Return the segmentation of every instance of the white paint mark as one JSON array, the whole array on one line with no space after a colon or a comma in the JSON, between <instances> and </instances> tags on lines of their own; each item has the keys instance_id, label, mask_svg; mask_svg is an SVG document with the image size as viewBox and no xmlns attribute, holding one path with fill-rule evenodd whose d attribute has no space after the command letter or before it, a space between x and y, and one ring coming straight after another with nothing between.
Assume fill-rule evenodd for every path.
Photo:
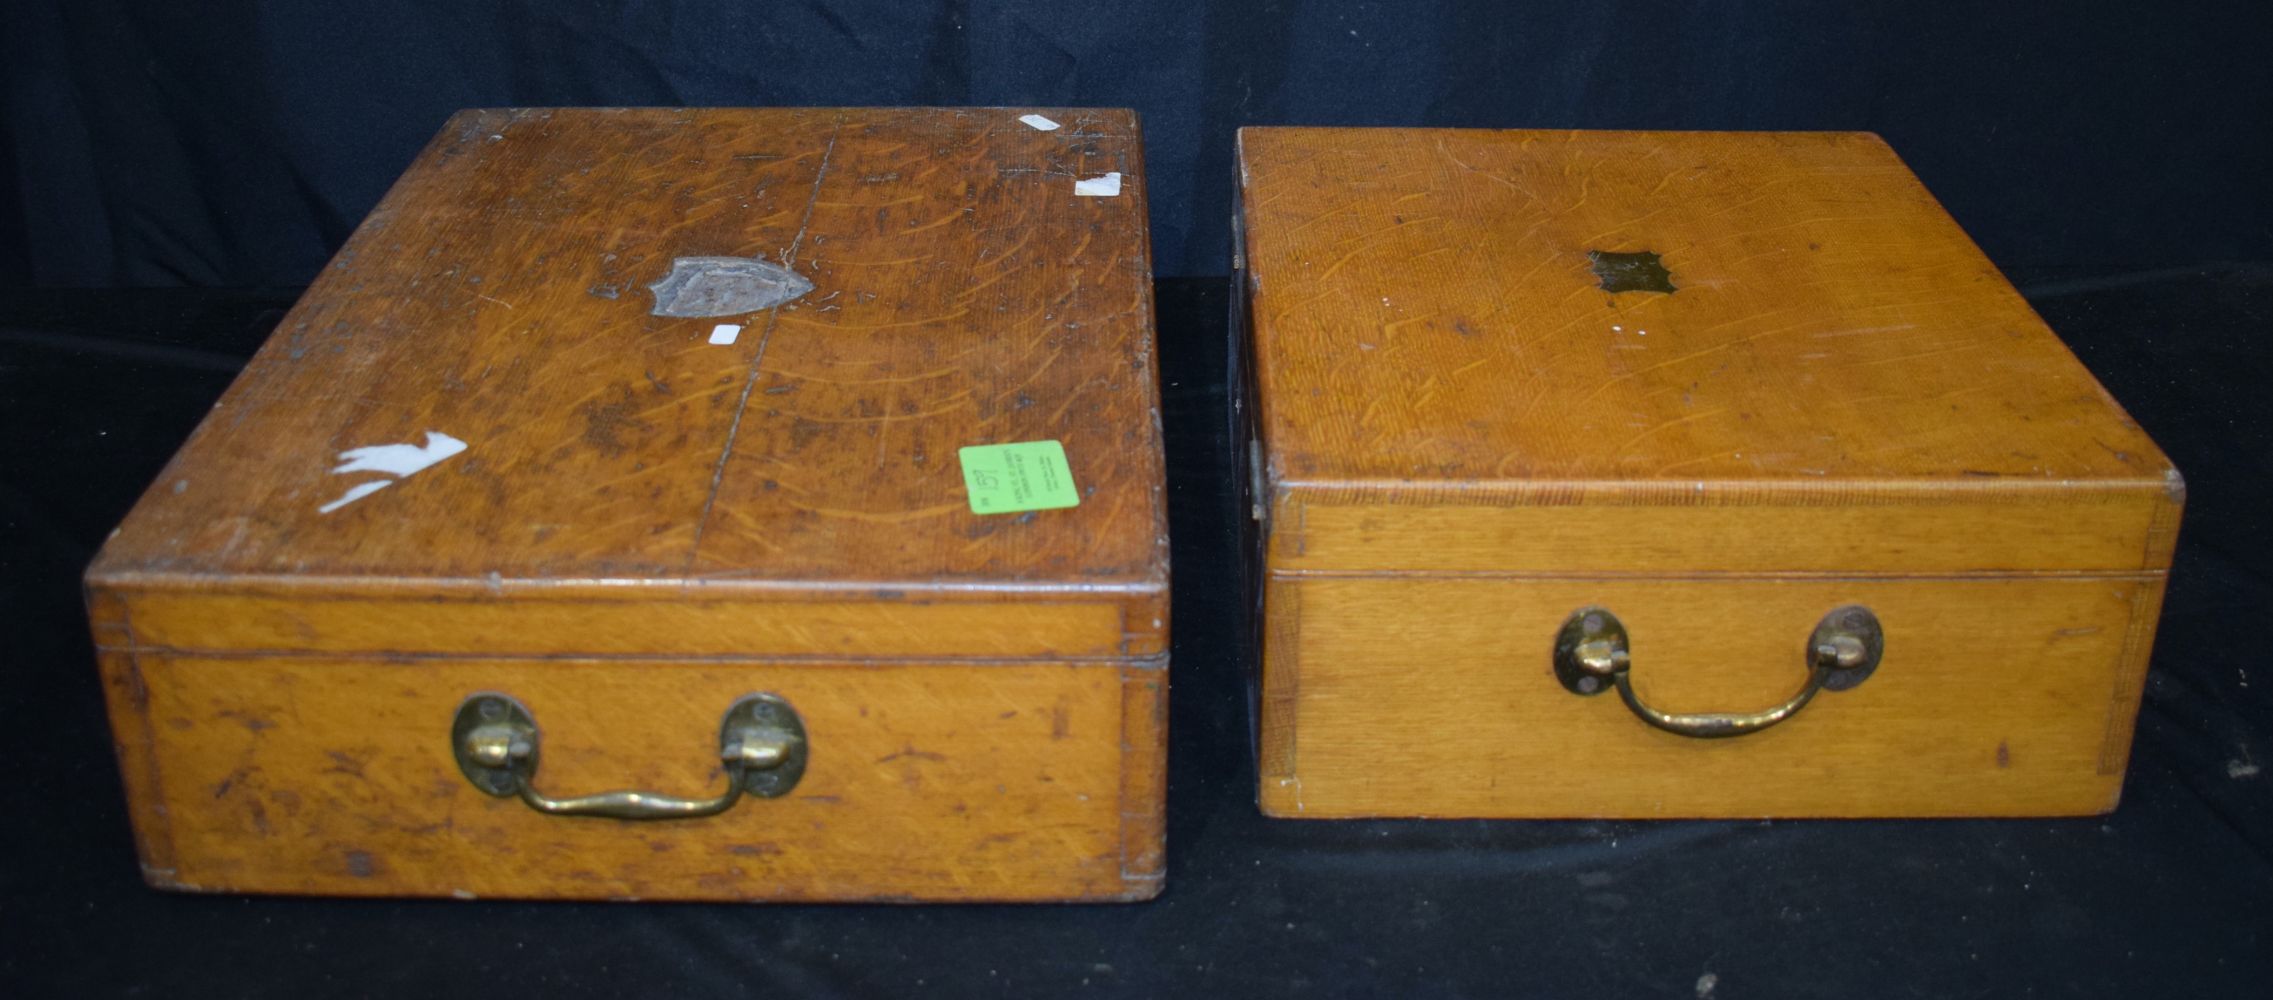
<instances>
[{"instance_id":1,"label":"white paint mark","mask_svg":"<svg viewBox=\"0 0 2273 1000\"><path fill-rule=\"evenodd\" d=\"M1718 983L1717 973L1706 972L1697 979L1694 989L1696 997L1702 1000L1711 997Z\"/></svg>"},{"instance_id":2,"label":"white paint mark","mask_svg":"<svg viewBox=\"0 0 2273 1000\"><path fill-rule=\"evenodd\" d=\"M461 888L462 889L453 889L451 893L452 897L461 900L475 900L479 898L475 893Z\"/></svg>"},{"instance_id":3,"label":"white paint mark","mask_svg":"<svg viewBox=\"0 0 2273 1000\"><path fill-rule=\"evenodd\" d=\"M1044 132L1057 130L1061 126L1057 122L1039 114L1029 114L1021 116L1018 120L1032 128Z\"/></svg>"},{"instance_id":4,"label":"white paint mark","mask_svg":"<svg viewBox=\"0 0 2273 1000\"><path fill-rule=\"evenodd\" d=\"M1610 328L1615 332L1623 332L1623 327L1620 325L1614 325Z\"/></svg>"},{"instance_id":5,"label":"white paint mark","mask_svg":"<svg viewBox=\"0 0 2273 1000\"><path fill-rule=\"evenodd\" d=\"M1074 193L1078 196L1093 197L1115 197L1120 193L1122 177L1121 172L1109 172L1100 177L1076 180Z\"/></svg>"},{"instance_id":6,"label":"white paint mark","mask_svg":"<svg viewBox=\"0 0 2273 1000\"><path fill-rule=\"evenodd\" d=\"M2261 772L2260 766L2255 763L2237 759L2227 761L2226 770L2229 778L2236 780L2244 779L2256 776Z\"/></svg>"},{"instance_id":7,"label":"white paint mark","mask_svg":"<svg viewBox=\"0 0 2273 1000\"><path fill-rule=\"evenodd\" d=\"M714 327L709 336L708 343L715 345L730 345L735 343L742 329L742 325L734 324L719 324Z\"/></svg>"},{"instance_id":8,"label":"white paint mark","mask_svg":"<svg viewBox=\"0 0 2273 1000\"><path fill-rule=\"evenodd\" d=\"M339 453L343 463L332 470L334 474L368 471L374 471L401 477L406 477L465 450L467 445L462 441L443 433L427 431L425 445L397 444L360 447Z\"/></svg>"},{"instance_id":9,"label":"white paint mark","mask_svg":"<svg viewBox=\"0 0 2273 1000\"><path fill-rule=\"evenodd\" d=\"M343 495L319 508L319 513L327 514L392 484L395 480L377 480L356 485L348 490Z\"/></svg>"},{"instance_id":10,"label":"white paint mark","mask_svg":"<svg viewBox=\"0 0 2273 1000\"><path fill-rule=\"evenodd\" d=\"M340 453L341 464L331 470L334 475L362 472L375 472L396 477L357 484L333 501L320 507L319 513L329 513L390 485L397 479L407 477L467 449L466 443L443 433L428 430L424 446L402 443L355 448Z\"/></svg>"}]
</instances>

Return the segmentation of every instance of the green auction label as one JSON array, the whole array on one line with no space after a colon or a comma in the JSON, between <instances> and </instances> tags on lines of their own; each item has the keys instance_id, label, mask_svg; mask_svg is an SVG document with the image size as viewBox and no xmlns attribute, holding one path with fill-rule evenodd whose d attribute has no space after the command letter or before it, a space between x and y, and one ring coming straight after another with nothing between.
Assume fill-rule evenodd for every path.
<instances>
[{"instance_id":1,"label":"green auction label","mask_svg":"<svg viewBox=\"0 0 2273 1000\"><path fill-rule=\"evenodd\" d=\"M1056 440L960 447L959 458L973 513L994 514L1076 507L1080 499L1063 446Z\"/></svg>"}]
</instances>

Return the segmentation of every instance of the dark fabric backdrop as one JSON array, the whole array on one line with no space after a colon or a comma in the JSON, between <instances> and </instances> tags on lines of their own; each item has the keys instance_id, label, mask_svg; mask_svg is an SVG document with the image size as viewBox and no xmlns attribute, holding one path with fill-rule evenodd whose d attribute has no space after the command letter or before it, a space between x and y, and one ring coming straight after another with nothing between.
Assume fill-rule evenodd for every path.
<instances>
[{"instance_id":1,"label":"dark fabric backdrop","mask_svg":"<svg viewBox=\"0 0 2273 1000\"><path fill-rule=\"evenodd\" d=\"M0 11L0 761L12 784L0 832L0 997L534 995L1573 997L2141 996L2264 997L2273 965L2273 695L2257 638L2273 620L2273 341L2270 16L2264 3L1680 3L950 2L596 4L585 0L274 1L7 0ZM247 898L153 893L137 873L76 584L90 555L309 279L450 111L478 104L1126 104L1145 114L1157 267L1158 301L1175 573L1168 893L1152 904L1112 907L619 906ZM1256 813L1234 534L1238 469L1225 434L1226 240L1233 128L1250 123L1872 129L1886 136L2189 477L2191 495L2121 810L2110 816L2059 820L1800 823L1275 822ZM280 286L266 290L9 288L22 284Z\"/></svg>"},{"instance_id":2,"label":"dark fabric backdrop","mask_svg":"<svg viewBox=\"0 0 2273 1000\"><path fill-rule=\"evenodd\" d=\"M1207 2L1203 0L875 0L786 2L525 0L304 3L11 0L0 19L7 116L0 154L0 285L303 285L448 114L459 107L512 105L1085 104L1136 107L1146 123L1157 272L1167 276L1225 273L1232 134L1240 124L1378 124L1509 127L1870 129L1886 136L2001 266L2086 275L2273 257L2273 203L2266 192L2273 99L2267 4L2219 3L1555 2Z\"/></svg>"}]
</instances>

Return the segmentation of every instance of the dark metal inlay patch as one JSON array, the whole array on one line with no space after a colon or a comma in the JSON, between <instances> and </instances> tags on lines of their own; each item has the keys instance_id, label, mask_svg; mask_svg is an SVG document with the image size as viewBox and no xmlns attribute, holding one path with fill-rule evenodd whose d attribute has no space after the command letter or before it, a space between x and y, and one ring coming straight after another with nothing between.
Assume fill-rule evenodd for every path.
<instances>
[{"instance_id":1,"label":"dark metal inlay patch","mask_svg":"<svg viewBox=\"0 0 2273 1000\"><path fill-rule=\"evenodd\" d=\"M1592 268L1603 290L1611 292L1644 291L1671 293L1676 291L1669 274L1656 253L1645 251L1627 253L1588 251Z\"/></svg>"}]
</instances>

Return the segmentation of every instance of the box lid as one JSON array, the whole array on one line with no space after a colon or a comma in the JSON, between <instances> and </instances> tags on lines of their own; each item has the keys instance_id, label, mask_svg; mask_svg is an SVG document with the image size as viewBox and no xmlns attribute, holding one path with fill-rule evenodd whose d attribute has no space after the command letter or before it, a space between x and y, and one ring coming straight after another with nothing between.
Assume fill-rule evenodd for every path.
<instances>
[{"instance_id":1,"label":"box lid","mask_svg":"<svg viewBox=\"0 0 2273 1000\"><path fill-rule=\"evenodd\" d=\"M2159 568L2166 564L2181 488L2177 473L1879 138L1860 133L1700 133L1258 128L1241 132L1243 251L1276 568L1644 573L1742 571L1982 572Z\"/></svg>"},{"instance_id":2,"label":"box lid","mask_svg":"<svg viewBox=\"0 0 2273 1000\"><path fill-rule=\"evenodd\" d=\"M513 109L457 114L361 226L133 511L88 574L92 586L132 594L136 642L203 647L336 649L1023 656L1158 653L1165 624L1166 546L1140 141L1132 112L1069 109ZM960 448L1056 441L1069 476L1074 490L1050 509L973 513ZM353 602L352 614L308 611L317 599Z\"/></svg>"}]
</instances>

